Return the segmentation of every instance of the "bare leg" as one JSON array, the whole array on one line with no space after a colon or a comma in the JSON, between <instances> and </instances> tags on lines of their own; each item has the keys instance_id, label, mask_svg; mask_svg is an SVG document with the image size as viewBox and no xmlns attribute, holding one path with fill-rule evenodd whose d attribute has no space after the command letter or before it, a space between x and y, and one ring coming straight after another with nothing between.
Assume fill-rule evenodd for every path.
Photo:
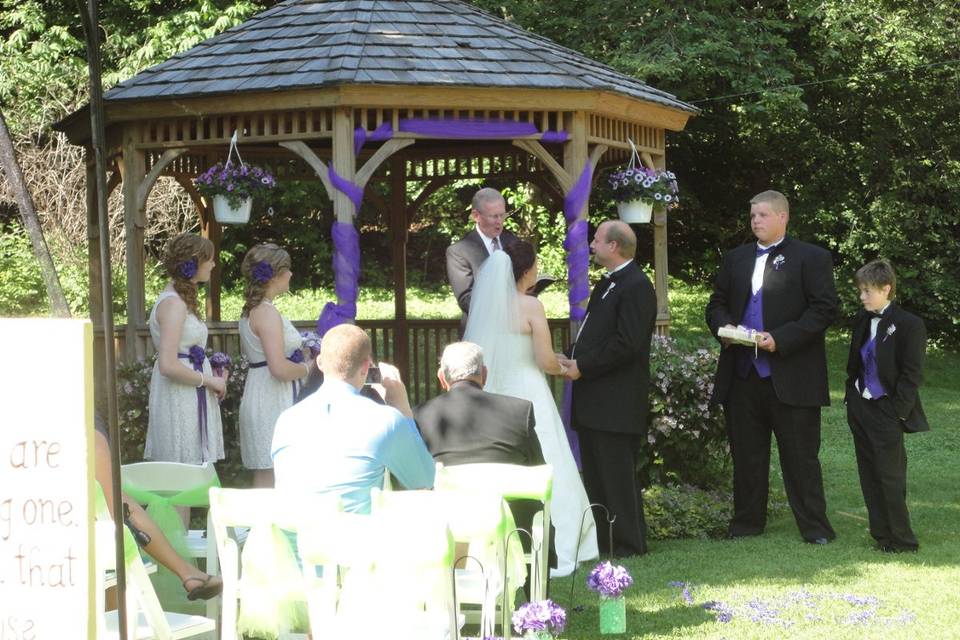
<instances>
[{"instance_id":1,"label":"bare leg","mask_svg":"<svg viewBox=\"0 0 960 640\"><path fill-rule=\"evenodd\" d=\"M253 488L274 488L275 483L274 476L274 469L257 469L253 471Z\"/></svg>"}]
</instances>

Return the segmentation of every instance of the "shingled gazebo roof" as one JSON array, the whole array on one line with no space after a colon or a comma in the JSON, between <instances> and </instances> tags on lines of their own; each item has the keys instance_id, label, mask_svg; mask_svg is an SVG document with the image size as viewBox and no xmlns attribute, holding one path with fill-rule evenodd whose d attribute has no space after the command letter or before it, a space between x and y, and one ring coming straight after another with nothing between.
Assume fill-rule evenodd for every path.
<instances>
[{"instance_id":1,"label":"shingled gazebo roof","mask_svg":"<svg viewBox=\"0 0 960 640\"><path fill-rule=\"evenodd\" d=\"M287 0L227 31L134 76L104 94L107 101L165 99L352 85L417 85L557 89L612 92L692 114L696 108L579 53L542 38L457 0L407 2L384 0Z\"/></svg>"}]
</instances>

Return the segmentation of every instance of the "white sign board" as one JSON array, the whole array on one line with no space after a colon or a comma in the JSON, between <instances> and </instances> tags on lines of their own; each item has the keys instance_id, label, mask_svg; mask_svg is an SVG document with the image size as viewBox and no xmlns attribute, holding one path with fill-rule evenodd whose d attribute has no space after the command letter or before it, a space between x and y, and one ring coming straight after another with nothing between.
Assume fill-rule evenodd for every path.
<instances>
[{"instance_id":1,"label":"white sign board","mask_svg":"<svg viewBox=\"0 0 960 640\"><path fill-rule=\"evenodd\" d=\"M38 640L94 637L92 586L93 578L92 504L93 452L91 444L93 413L92 329L89 321L41 319L0 319L0 423L0 621L1 640Z\"/></svg>"}]
</instances>

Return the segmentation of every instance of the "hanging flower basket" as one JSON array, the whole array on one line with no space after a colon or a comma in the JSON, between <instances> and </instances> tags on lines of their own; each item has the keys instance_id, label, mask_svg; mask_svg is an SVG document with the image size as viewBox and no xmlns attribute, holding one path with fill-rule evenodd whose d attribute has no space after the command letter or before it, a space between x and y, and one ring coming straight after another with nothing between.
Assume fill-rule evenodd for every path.
<instances>
[{"instance_id":1,"label":"hanging flower basket","mask_svg":"<svg viewBox=\"0 0 960 640\"><path fill-rule=\"evenodd\" d=\"M222 224L243 224L249 221L253 197L263 195L276 186L276 179L267 171L259 167L244 164L236 147L237 133L235 132L231 140L230 150L226 162L213 165L195 179L194 183L200 194L212 200L215 219ZM238 164L234 164L232 157L236 153Z\"/></svg>"},{"instance_id":2,"label":"hanging flower basket","mask_svg":"<svg viewBox=\"0 0 960 640\"><path fill-rule=\"evenodd\" d=\"M223 224L244 224L249 221L253 200L249 197L241 200L238 206L234 207L226 196L217 194L213 198L213 204L214 216L217 222Z\"/></svg>"},{"instance_id":3,"label":"hanging flower basket","mask_svg":"<svg viewBox=\"0 0 960 640\"><path fill-rule=\"evenodd\" d=\"M630 201L617 203L618 213L621 220L628 223L648 223L652 220L653 201L644 201L640 199L636 199Z\"/></svg>"}]
</instances>

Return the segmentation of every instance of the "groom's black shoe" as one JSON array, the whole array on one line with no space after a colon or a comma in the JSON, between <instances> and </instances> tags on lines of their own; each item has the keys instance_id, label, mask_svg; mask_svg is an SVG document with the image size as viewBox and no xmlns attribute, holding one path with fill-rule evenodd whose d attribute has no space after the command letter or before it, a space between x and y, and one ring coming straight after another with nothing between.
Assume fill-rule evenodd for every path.
<instances>
[{"instance_id":1,"label":"groom's black shoe","mask_svg":"<svg viewBox=\"0 0 960 640\"><path fill-rule=\"evenodd\" d=\"M822 545L826 545L833 541L825 537L819 537L812 539L805 539L804 541L809 544Z\"/></svg>"}]
</instances>

